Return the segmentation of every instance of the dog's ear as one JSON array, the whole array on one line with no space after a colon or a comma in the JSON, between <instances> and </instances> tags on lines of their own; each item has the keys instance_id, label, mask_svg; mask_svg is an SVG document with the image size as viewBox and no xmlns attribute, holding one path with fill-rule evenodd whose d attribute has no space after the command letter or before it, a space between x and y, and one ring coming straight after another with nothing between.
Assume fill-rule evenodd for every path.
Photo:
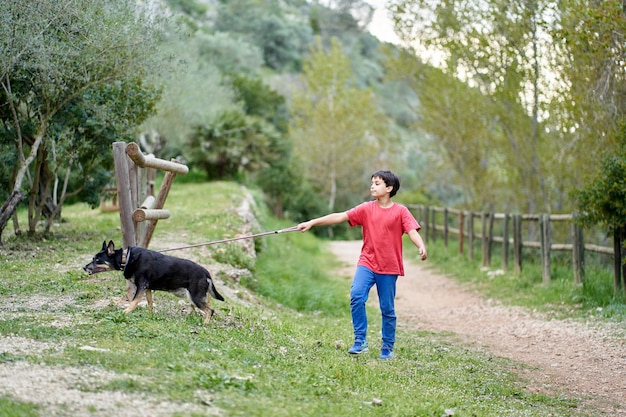
<instances>
[{"instance_id":1,"label":"dog's ear","mask_svg":"<svg viewBox=\"0 0 626 417\"><path fill-rule=\"evenodd\" d=\"M115 249L114 242L111 240L110 239L107 250L108 251L108 255L111 256L115 253Z\"/></svg>"},{"instance_id":2,"label":"dog's ear","mask_svg":"<svg viewBox=\"0 0 626 417\"><path fill-rule=\"evenodd\" d=\"M106 241L103 241L102 250L106 250L107 248L107 246Z\"/></svg>"}]
</instances>

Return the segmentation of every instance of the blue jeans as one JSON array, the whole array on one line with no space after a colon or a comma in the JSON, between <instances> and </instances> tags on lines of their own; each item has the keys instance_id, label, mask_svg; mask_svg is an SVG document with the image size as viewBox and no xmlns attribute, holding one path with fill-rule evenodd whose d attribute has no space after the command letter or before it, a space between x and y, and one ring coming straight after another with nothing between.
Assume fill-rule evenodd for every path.
<instances>
[{"instance_id":1,"label":"blue jeans","mask_svg":"<svg viewBox=\"0 0 626 417\"><path fill-rule=\"evenodd\" d=\"M382 318L382 338L383 346L387 346L393 348L395 342L396 322L394 303L396 288L397 275L387 275L375 273L368 268L363 266L357 266L351 287L350 298L351 313L355 337L355 340L366 340L368 323L366 313L366 302L368 298L370 289L376 284Z\"/></svg>"}]
</instances>

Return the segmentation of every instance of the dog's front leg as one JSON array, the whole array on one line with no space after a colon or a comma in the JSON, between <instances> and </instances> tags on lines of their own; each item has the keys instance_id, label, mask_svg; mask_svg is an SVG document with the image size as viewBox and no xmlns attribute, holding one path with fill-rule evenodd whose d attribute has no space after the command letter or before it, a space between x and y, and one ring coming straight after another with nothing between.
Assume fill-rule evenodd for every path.
<instances>
[{"instance_id":1,"label":"dog's front leg","mask_svg":"<svg viewBox=\"0 0 626 417\"><path fill-rule=\"evenodd\" d=\"M144 294L145 292L146 294L146 289L138 286L134 296L130 304L124 311L125 313L129 313L135 309L141 300Z\"/></svg>"},{"instance_id":2,"label":"dog's front leg","mask_svg":"<svg viewBox=\"0 0 626 417\"><path fill-rule=\"evenodd\" d=\"M215 312L210 306L210 300L207 296L207 301L206 303L201 310L205 313L204 322L205 325L208 325L211 319Z\"/></svg>"},{"instance_id":3,"label":"dog's front leg","mask_svg":"<svg viewBox=\"0 0 626 417\"><path fill-rule=\"evenodd\" d=\"M148 305L148 309L151 313L153 310L153 303L152 292L150 289L146 289L145 292Z\"/></svg>"}]
</instances>

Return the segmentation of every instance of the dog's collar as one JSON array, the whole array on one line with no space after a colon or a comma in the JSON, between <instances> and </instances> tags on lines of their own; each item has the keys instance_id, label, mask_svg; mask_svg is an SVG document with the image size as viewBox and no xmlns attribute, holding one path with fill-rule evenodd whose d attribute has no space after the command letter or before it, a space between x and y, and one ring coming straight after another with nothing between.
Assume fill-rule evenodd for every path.
<instances>
[{"instance_id":1,"label":"dog's collar","mask_svg":"<svg viewBox=\"0 0 626 417\"><path fill-rule=\"evenodd\" d=\"M122 257L120 267L123 272L125 268L127 264L127 263L130 259L130 247L127 247L129 248L123 250L122 255Z\"/></svg>"}]
</instances>

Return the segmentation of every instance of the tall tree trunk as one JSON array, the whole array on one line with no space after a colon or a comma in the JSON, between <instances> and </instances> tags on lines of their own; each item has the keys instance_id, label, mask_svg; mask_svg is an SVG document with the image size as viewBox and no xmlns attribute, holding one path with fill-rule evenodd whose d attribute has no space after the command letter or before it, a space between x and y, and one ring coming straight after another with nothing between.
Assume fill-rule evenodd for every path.
<instances>
[{"instance_id":1,"label":"tall tree trunk","mask_svg":"<svg viewBox=\"0 0 626 417\"><path fill-rule=\"evenodd\" d=\"M9 219L13 216L19 204L25 197L23 193L18 190L14 190L9 197L2 206L0 210L0 247L2 244L2 233L7 224Z\"/></svg>"},{"instance_id":2,"label":"tall tree trunk","mask_svg":"<svg viewBox=\"0 0 626 417\"><path fill-rule=\"evenodd\" d=\"M47 125L42 122L31 148L28 158L20 161L20 165L16 175L12 190L11 197L4 202L3 206L3 210L6 204L7 208L7 211L10 211L9 215L5 216L3 211L0 214L0 231L4 230L9 219L15 210L20 201L13 205L11 200L16 194L21 196L20 202L24 197L24 196L20 190L29 166L35 158L38 153L39 147L43 142L43 138L47 129ZM20 138L18 140L22 143Z\"/></svg>"}]
</instances>

